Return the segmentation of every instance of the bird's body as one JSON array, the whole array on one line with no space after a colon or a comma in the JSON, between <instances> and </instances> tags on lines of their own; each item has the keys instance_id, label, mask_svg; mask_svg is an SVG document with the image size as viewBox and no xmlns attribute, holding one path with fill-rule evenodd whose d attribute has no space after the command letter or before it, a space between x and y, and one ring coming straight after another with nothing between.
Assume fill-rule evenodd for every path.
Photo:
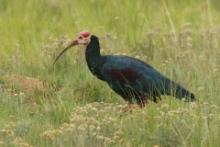
<instances>
[{"instance_id":1,"label":"bird's body","mask_svg":"<svg viewBox=\"0 0 220 147\"><path fill-rule=\"evenodd\" d=\"M148 99L155 101L163 95L169 95L174 96L179 99L185 98L189 101L194 101L195 99L194 94L189 91L180 85L174 82L159 72L148 64L138 59L132 58L133 57L124 56L110 55L104 56L100 54L100 47L98 38L96 36L92 35L88 32L82 32L77 40L72 41L70 45L65 48L59 55L56 59L54 64L62 54L71 47L78 44L84 45L86 47L85 54L87 64L89 69L92 73L94 75L101 80L106 82L111 88L125 100L129 102L129 103L133 103L134 101L142 107L144 106Z\"/></svg>"},{"instance_id":2,"label":"bird's body","mask_svg":"<svg viewBox=\"0 0 220 147\"><path fill-rule=\"evenodd\" d=\"M183 87L167 78L151 66L148 64L140 60L131 57L114 55L102 56L100 53L100 48L98 38L95 36L91 36L91 40L87 47L85 52L87 64L91 72L98 78L108 83L109 86L118 94L131 104L135 100L139 105L143 106L149 98L156 102L157 98L160 98L161 95L172 95L180 99L183 98L191 98L191 100L194 100L194 95Z\"/></svg>"}]
</instances>

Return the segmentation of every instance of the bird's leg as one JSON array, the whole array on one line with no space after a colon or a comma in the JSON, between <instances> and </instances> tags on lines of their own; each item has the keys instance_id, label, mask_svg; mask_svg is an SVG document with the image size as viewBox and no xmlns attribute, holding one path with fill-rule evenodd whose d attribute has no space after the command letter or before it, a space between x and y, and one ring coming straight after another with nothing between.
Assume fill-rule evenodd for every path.
<instances>
[{"instance_id":1,"label":"bird's leg","mask_svg":"<svg viewBox=\"0 0 220 147\"><path fill-rule=\"evenodd\" d=\"M138 104L140 108L144 108L145 107L145 103L140 103Z\"/></svg>"},{"instance_id":2,"label":"bird's leg","mask_svg":"<svg viewBox=\"0 0 220 147\"><path fill-rule=\"evenodd\" d=\"M123 109L123 112L130 112L131 113L134 108L136 108L138 107L134 104L129 102L127 106Z\"/></svg>"},{"instance_id":3,"label":"bird's leg","mask_svg":"<svg viewBox=\"0 0 220 147\"><path fill-rule=\"evenodd\" d=\"M153 102L158 103L156 102L161 101L161 96L153 96Z\"/></svg>"},{"instance_id":4,"label":"bird's leg","mask_svg":"<svg viewBox=\"0 0 220 147\"><path fill-rule=\"evenodd\" d=\"M146 103L147 103L147 97L145 96L143 97L141 97L138 102L138 104L140 108L144 108Z\"/></svg>"},{"instance_id":5,"label":"bird's leg","mask_svg":"<svg viewBox=\"0 0 220 147\"><path fill-rule=\"evenodd\" d=\"M155 96L153 96L153 102L157 103L157 97Z\"/></svg>"}]
</instances>

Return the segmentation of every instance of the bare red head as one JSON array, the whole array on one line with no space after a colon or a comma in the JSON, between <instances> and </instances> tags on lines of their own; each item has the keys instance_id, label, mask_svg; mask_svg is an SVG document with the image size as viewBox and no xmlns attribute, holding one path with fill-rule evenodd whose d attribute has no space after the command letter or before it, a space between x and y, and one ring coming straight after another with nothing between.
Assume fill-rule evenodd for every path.
<instances>
[{"instance_id":1,"label":"bare red head","mask_svg":"<svg viewBox=\"0 0 220 147\"><path fill-rule=\"evenodd\" d=\"M80 32L78 37L77 40L78 44L81 45L79 44L87 46L89 44L91 36L91 33L87 31L82 31L84 32Z\"/></svg>"},{"instance_id":2,"label":"bare red head","mask_svg":"<svg viewBox=\"0 0 220 147\"><path fill-rule=\"evenodd\" d=\"M70 48L76 45L84 45L85 47L90 43L91 33L87 31L84 31L80 32L77 38L78 39L73 40L61 53L57 56L54 62L54 65L55 63L60 57L60 56Z\"/></svg>"},{"instance_id":3,"label":"bare red head","mask_svg":"<svg viewBox=\"0 0 220 147\"><path fill-rule=\"evenodd\" d=\"M80 32L80 35L84 37L85 38L89 37L91 35L90 32L86 31L82 31L84 32Z\"/></svg>"}]
</instances>

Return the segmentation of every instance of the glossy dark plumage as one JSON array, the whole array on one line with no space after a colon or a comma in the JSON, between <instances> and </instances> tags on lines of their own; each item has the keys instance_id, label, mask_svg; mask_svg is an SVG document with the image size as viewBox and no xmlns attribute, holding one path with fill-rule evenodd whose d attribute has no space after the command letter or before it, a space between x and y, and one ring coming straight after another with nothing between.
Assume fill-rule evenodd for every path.
<instances>
[{"instance_id":1,"label":"glossy dark plumage","mask_svg":"<svg viewBox=\"0 0 220 147\"><path fill-rule=\"evenodd\" d=\"M174 96L179 99L185 98L190 101L194 101L195 99L194 94L190 92L186 89L180 85L172 81L157 71L156 69L140 60L133 58L125 56L117 56L113 55L103 56L100 53L99 39L96 36L92 35L91 40L87 47L85 52L86 58L87 63L90 70L96 77L108 83L109 86L118 94L130 103L137 102L140 106L144 106L147 100L150 99L156 102L158 97L159 99L161 95L170 95Z\"/></svg>"}]
</instances>

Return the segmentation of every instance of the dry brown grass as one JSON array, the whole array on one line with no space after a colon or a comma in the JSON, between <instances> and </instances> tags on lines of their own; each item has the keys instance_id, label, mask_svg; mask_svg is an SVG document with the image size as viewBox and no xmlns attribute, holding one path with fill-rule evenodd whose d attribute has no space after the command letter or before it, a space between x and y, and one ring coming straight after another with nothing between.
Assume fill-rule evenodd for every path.
<instances>
[{"instance_id":1,"label":"dry brown grass","mask_svg":"<svg viewBox=\"0 0 220 147\"><path fill-rule=\"evenodd\" d=\"M3 87L3 90L8 92L11 93L12 96L19 96L23 98L24 98L24 103L27 103L31 105L36 105L34 104L38 103L38 99L36 96L37 93L40 97L47 98L49 93L49 84L46 82L36 78L20 75L10 74L12 75L7 75L2 78L1 80L3 84L2 89Z\"/></svg>"},{"instance_id":2,"label":"dry brown grass","mask_svg":"<svg viewBox=\"0 0 220 147\"><path fill-rule=\"evenodd\" d=\"M7 75L3 77L4 85L5 88L14 88L14 87L19 89L19 91L26 93L26 92L36 90L36 89L42 91L44 91L46 87L46 83L45 82L40 80L36 78L26 76L11 74L13 75Z\"/></svg>"}]
</instances>

